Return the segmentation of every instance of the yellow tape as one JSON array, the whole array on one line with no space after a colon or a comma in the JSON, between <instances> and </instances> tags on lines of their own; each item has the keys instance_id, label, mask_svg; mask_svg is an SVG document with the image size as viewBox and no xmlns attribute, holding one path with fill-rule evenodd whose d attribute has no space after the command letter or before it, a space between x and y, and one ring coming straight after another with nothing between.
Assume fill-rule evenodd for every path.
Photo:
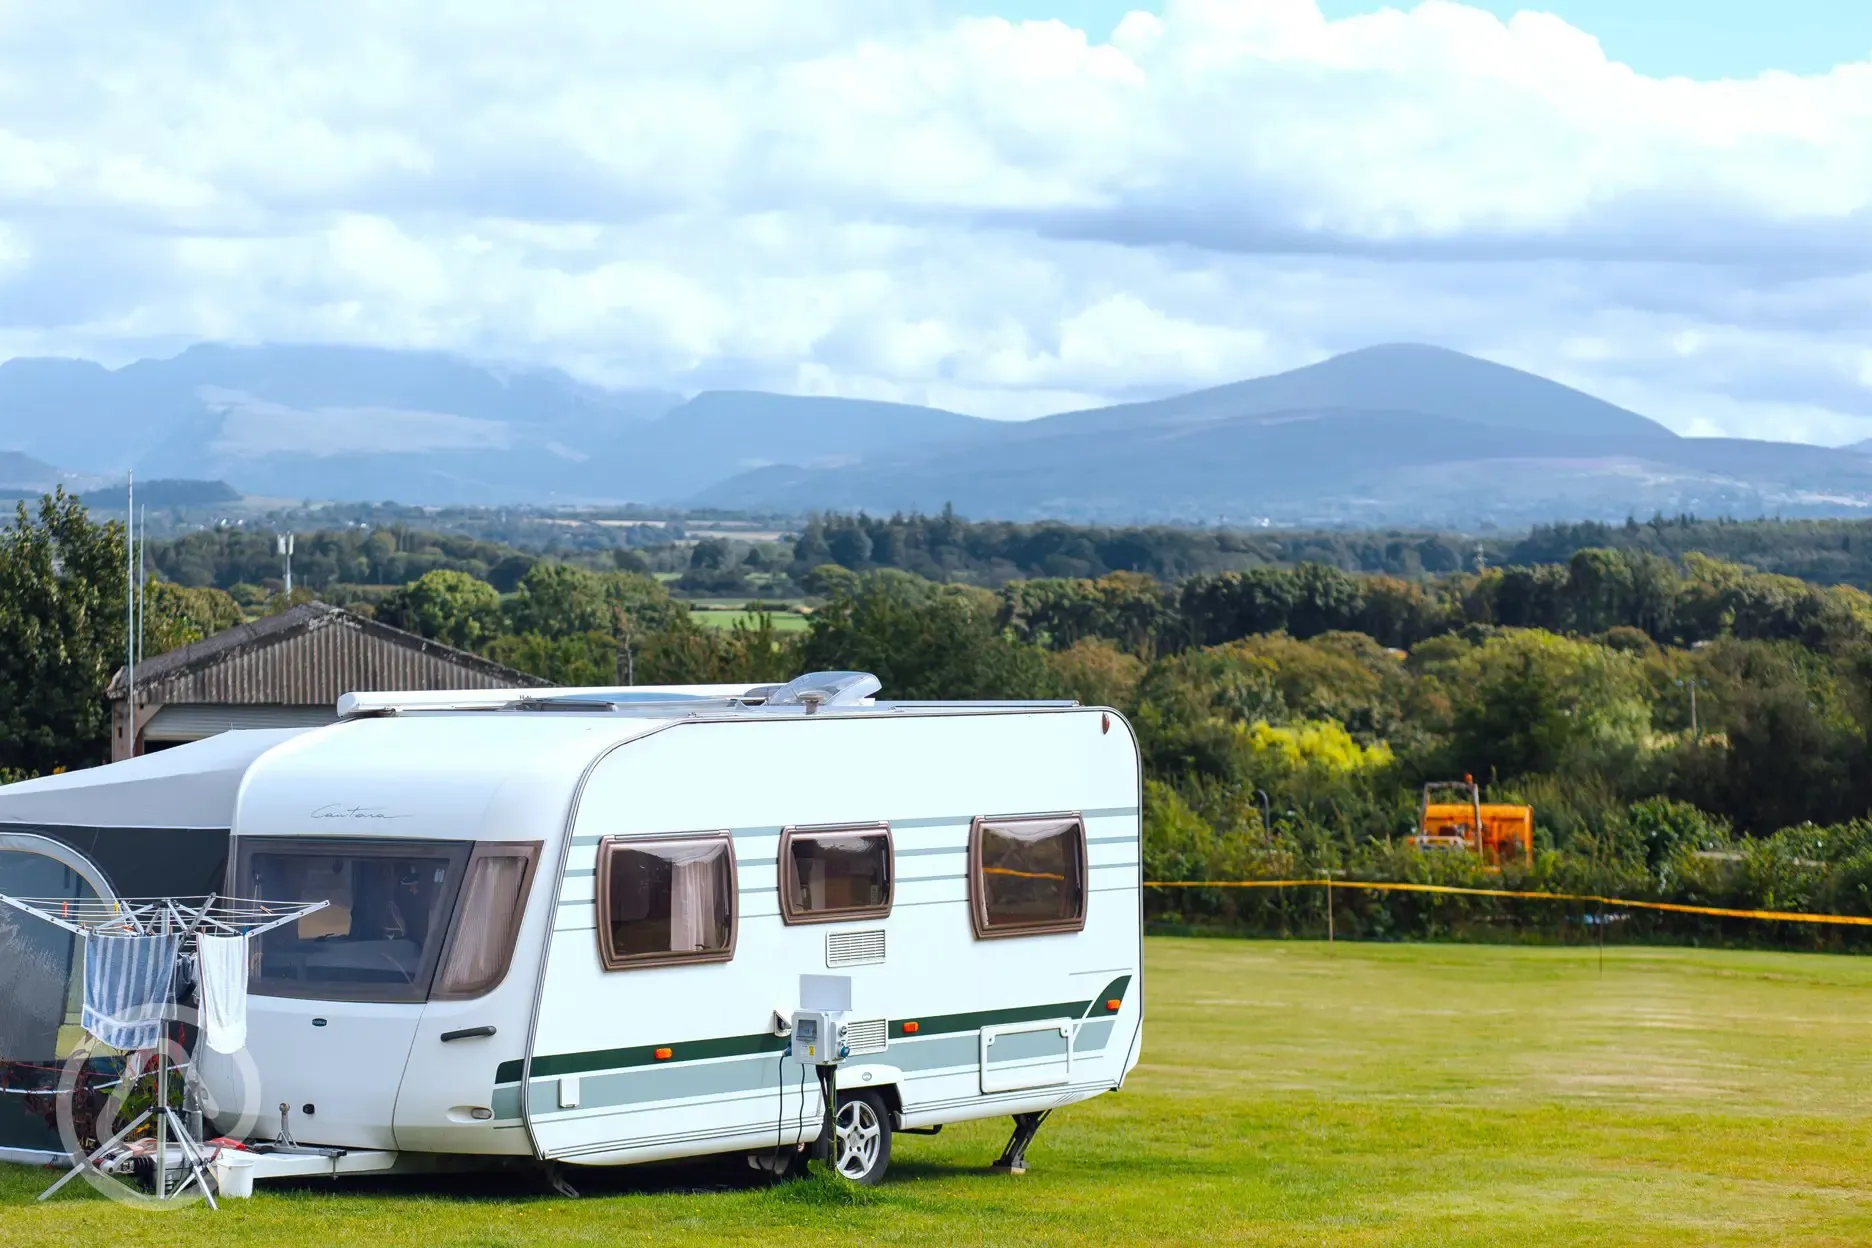
<instances>
[{"instance_id":1,"label":"yellow tape","mask_svg":"<svg viewBox=\"0 0 1872 1248\"><path fill-rule=\"evenodd\" d=\"M1414 892L1511 898L1589 902L1617 908L1641 909L1712 916L1809 923L1872 926L1872 916L1837 915L1723 908L1611 898L1594 895L1474 888L1411 883L1342 881L1323 879L1297 880L1215 881L1179 881L1145 882L1144 887L1169 888L1250 888L1321 887L1378 891Z\"/></svg>"}]
</instances>

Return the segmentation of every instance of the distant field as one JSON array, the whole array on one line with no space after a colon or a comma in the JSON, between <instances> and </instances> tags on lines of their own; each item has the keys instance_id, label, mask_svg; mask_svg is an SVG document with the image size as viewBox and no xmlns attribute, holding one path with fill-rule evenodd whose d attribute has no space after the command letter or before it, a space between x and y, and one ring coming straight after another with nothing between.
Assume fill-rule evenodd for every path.
<instances>
[{"instance_id":1,"label":"distant field","mask_svg":"<svg viewBox=\"0 0 1872 1248\"><path fill-rule=\"evenodd\" d=\"M691 603L692 619L706 626L727 629L738 623L752 627L758 624L758 616L739 607L725 608ZM803 631L809 626L807 617L787 611L775 610L769 613L776 631Z\"/></svg>"},{"instance_id":2,"label":"distant field","mask_svg":"<svg viewBox=\"0 0 1872 1248\"><path fill-rule=\"evenodd\" d=\"M890 1181L849 1201L821 1183L762 1188L733 1164L619 1172L587 1181L581 1201L544 1196L520 1178L272 1191L216 1214L138 1215L86 1194L34 1206L41 1173L0 1167L0 1241L12 1248L285 1244L505 1248L557 1245L771 1243L1013 1244L1690 1245L1864 1244L1872 1241L1872 1058L1872 960L1809 955L1610 948L1601 978L1592 949L1156 940L1148 946L1146 1059L1123 1093L1060 1111L1042 1130L1022 1179L987 1172L1006 1132L997 1121L899 1141Z\"/></svg>"}]
</instances>

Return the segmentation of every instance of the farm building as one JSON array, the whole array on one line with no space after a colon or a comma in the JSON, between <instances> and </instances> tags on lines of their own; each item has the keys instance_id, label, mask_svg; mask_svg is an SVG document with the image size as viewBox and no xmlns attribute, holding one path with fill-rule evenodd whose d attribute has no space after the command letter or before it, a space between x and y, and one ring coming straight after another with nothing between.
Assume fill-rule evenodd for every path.
<instances>
[{"instance_id":1,"label":"farm building","mask_svg":"<svg viewBox=\"0 0 1872 1248\"><path fill-rule=\"evenodd\" d=\"M335 722L338 697L347 692L375 690L505 689L547 685L544 680L321 602L303 604L149 659L136 667L134 724L125 672L119 671L108 689L112 705L112 760L117 761L233 729L312 727Z\"/></svg>"}]
</instances>

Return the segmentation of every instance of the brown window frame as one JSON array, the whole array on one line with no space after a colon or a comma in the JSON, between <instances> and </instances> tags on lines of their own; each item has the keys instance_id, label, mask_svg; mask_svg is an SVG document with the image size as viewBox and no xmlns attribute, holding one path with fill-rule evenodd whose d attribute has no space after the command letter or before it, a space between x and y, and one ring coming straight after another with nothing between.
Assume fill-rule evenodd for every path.
<instances>
[{"instance_id":1,"label":"brown window frame","mask_svg":"<svg viewBox=\"0 0 1872 1248\"><path fill-rule=\"evenodd\" d=\"M1089 912L1089 858L1085 820L1079 811L1011 816L977 816L971 823L968 855L969 911L975 938L979 940L1078 932L1084 930ZM1079 876L1078 882L1079 912L1074 919L1011 923L991 923L986 912L986 889L983 875L982 850L984 832L989 826L1070 822L1077 837Z\"/></svg>"},{"instance_id":2,"label":"brown window frame","mask_svg":"<svg viewBox=\"0 0 1872 1248\"><path fill-rule=\"evenodd\" d=\"M434 986L429 999L442 1001L474 999L491 993L504 982L510 971L537 871L544 843L538 841L494 842L476 842L462 873L460 889L454 915L434 973ZM483 985L469 989L445 991L439 985L463 926L472 920L464 906L468 884L479 861L491 857L521 857L526 861L513 915L510 937L503 945L500 966Z\"/></svg>"},{"instance_id":3,"label":"brown window frame","mask_svg":"<svg viewBox=\"0 0 1872 1248\"><path fill-rule=\"evenodd\" d=\"M894 837L887 821L866 823L788 826L782 829L779 851L779 894L783 921L786 926L886 918L893 909L897 878ZM845 907L821 910L803 910L795 908L793 901L798 886L797 869L791 850L794 840L857 835L874 836L879 834L885 839L887 859L886 901L880 906Z\"/></svg>"},{"instance_id":4,"label":"brown window frame","mask_svg":"<svg viewBox=\"0 0 1872 1248\"><path fill-rule=\"evenodd\" d=\"M594 881L598 952L603 969L608 972L674 965L686 965L727 962L732 960L737 945L740 913L738 871L732 834L725 829L701 832L607 836L600 839L595 862ZM610 903L610 858L619 849L693 841L719 841L725 845L728 870L729 930L726 949L701 951L619 955L612 946Z\"/></svg>"}]
</instances>

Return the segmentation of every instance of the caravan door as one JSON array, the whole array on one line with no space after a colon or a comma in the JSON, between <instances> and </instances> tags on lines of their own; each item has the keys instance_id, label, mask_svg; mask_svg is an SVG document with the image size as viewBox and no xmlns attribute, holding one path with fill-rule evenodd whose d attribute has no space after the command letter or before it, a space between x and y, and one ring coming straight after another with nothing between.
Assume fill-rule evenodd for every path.
<instances>
[{"instance_id":1,"label":"caravan door","mask_svg":"<svg viewBox=\"0 0 1872 1248\"><path fill-rule=\"evenodd\" d=\"M533 958L517 973L514 964L542 847L539 842L478 842L468 866L462 894L396 1104L395 1130L399 1148L424 1152L523 1155L533 1150L520 1118L518 1096L511 1087L526 1049L526 1031L534 997Z\"/></svg>"},{"instance_id":2,"label":"caravan door","mask_svg":"<svg viewBox=\"0 0 1872 1248\"><path fill-rule=\"evenodd\" d=\"M540 1155L589 1162L648 1160L743 1147L771 1146L798 1113L798 1067L783 1065L785 1044L772 1027L776 1002L731 963L736 939L737 872L731 838L726 833L601 837L591 870L569 870L548 956L527 1096L529 1121Z\"/></svg>"}]
</instances>

